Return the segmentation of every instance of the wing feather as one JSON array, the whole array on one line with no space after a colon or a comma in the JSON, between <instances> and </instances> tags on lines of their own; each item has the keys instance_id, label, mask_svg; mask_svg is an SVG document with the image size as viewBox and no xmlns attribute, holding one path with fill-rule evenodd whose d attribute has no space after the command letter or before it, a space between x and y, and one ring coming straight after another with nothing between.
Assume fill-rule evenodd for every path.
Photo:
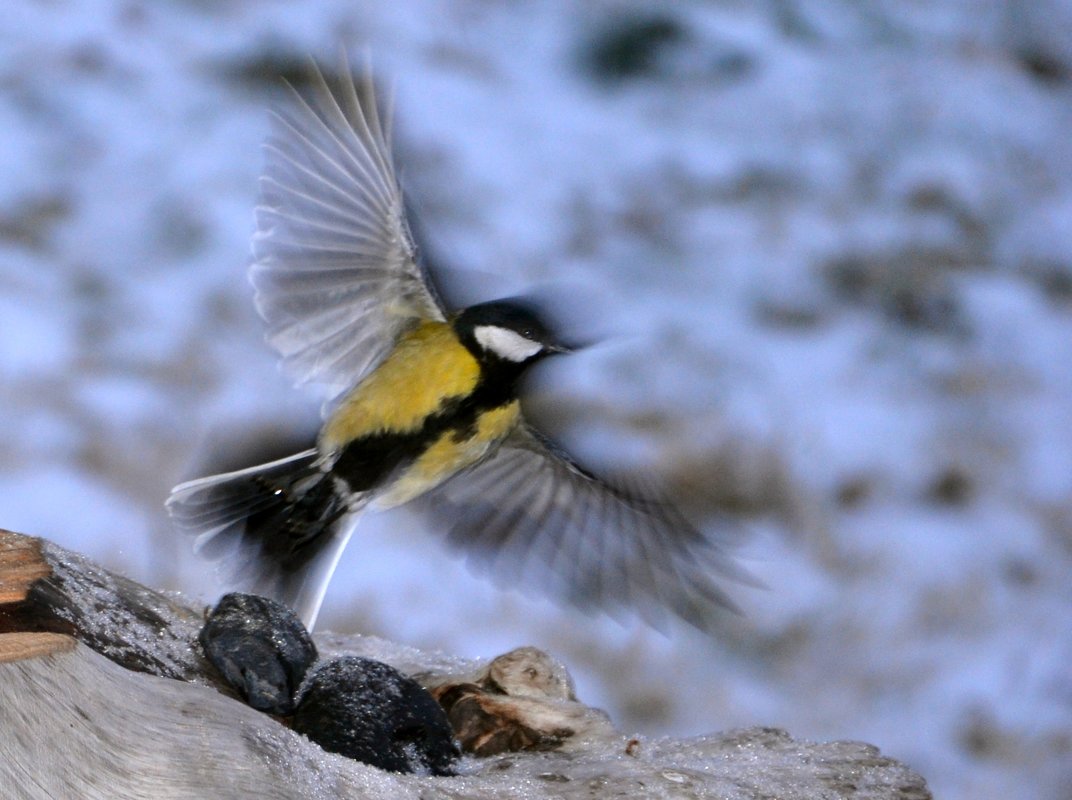
<instances>
[{"instance_id":1,"label":"wing feather","mask_svg":"<svg viewBox=\"0 0 1072 800\"><path fill-rule=\"evenodd\" d=\"M326 412L334 399L360 381L388 353L402 331L419 319L444 319L444 312L420 263L406 219L402 192L392 163L389 116L379 114L370 77L356 86L344 57L338 82L333 88L314 64L307 96L292 88L290 105L273 113L273 132L267 144L250 277L256 291L256 306L268 325L268 340L281 355L284 368L298 384L315 383L323 388Z\"/></svg>"},{"instance_id":2,"label":"wing feather","mask_svg":"<svg viewBox=\"0 0 1072 800\"><path fill-rule=\"evenodd\" d=\"M426 513L438 523L449 522L448 543L463 552L477 569L488 572L500 585L537 587L584 609L597 608L616 616L630 608L656 627L664 626L668 611L702 629L711 630L718 608L737 610L719 580L725 578L754 583L730 556L728 539L709 536L697 529L649 486L637 481L611 483L590 474L559 448L528 426L522 426L508 437L492 457L429 492L421 502Z\"/></svg>"}]
</instances>

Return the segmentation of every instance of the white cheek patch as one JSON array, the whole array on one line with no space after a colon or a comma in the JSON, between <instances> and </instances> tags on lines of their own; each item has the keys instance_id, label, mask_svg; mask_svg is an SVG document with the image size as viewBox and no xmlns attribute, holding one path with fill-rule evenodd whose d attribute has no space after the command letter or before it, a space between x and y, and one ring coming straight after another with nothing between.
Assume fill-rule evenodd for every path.
<instances>
[{"instance_id":1,"label":"white cheek patch","mask_svg":"<svg viewBox=\"0 0 1072 800\"><path fill-rule=\"evenodd\" d=\"M532 357L544 348L541 344L528 339L511 330L496 326L475 326L474 331L474 336L477 342L487 351L491 352L504 359L520 363Z\"/></svg>"}]
</instances>

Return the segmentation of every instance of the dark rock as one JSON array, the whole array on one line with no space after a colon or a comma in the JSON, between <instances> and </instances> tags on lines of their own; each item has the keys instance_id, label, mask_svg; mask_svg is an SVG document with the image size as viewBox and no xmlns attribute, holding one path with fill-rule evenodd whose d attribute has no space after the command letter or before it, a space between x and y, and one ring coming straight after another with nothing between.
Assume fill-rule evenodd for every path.
<instances>
[{"instance_id":1,"label":"dark rock","mask_svg":"<svg viewBox=\"0 0 1072 800\"><path fill-rule=\"evenodd\" d=\"M293 611L282 603L256 595L233 593L224 596L208 617L199 638L207 657L250 706L258 710L279 715L289 714L295 709L294 697L306 674L317 659L317 650L307 630Z\"/></svg>"},{"instance_id":2,"label":"dark rock","mask_svg":"<svg viewBox=\"0 0 1072 800\"><path fill-rule=\"evenodd\" d=\"M459 755L451 727L443 710L428 691L390 666L370 659L348 656L322 664L308 677L300 695L291 726L326 750L393 772L444 775L454 775L452 767Z\"/></svg>"}]
</instances>

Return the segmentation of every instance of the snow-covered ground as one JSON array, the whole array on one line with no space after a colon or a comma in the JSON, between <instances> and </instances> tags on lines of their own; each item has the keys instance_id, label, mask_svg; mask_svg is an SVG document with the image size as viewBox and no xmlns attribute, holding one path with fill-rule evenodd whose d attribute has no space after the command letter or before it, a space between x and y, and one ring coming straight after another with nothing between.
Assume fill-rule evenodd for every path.
<instances>
[{"instance_id":1,"label":"snow-covered ground","mask_svg":"<svg viewBox=\"0 0 1072 800\"><path fill-rule=\"evenodd\" d=\"M244 274L268 106L308 52L332 64L339 46L368 49L395 98L398 160L432 254L495 296L538 285L567 285L608 342L543 370L533 399L570 443L593 458L641 460L668 477L700 516L728 510L744 532L741 556L770 590L734 589L746 617L728 619L714 642L683 628L662 633L588 617L475 580L404 513L365 519L330 590L322 624L479 657L528 642L557 652L578 678L581 699L606 707L623 730L690 735L739 725L776 724L805 739L866 739L921 771L940 798L1067 798L1072 784L1072 73L1072 6L1068 2L768 0L654 4L416 0L407 3L22 0L0 18L0 526L53 538L149 583L211 596L212 582L167 525L161 506L171 484L206 470L252 462L283 440L302 445L317 428L317 399L288 387L261 337Z\"/></svg>"}]
</instances>

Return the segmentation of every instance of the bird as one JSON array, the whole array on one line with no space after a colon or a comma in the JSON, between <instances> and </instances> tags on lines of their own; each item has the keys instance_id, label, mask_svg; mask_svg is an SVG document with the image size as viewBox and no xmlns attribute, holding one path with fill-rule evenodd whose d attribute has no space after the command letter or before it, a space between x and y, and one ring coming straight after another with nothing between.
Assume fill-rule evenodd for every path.
<instances>
[{"instance_id":1,"label":"bird","mask_svg":"<svg viewBox=\"0 0 1072 800\"><path fill-rule=\"evenodd\" d=\"M724 536L704 533L677 510L647 478L598 475L537 429L521 408L521 379L533 365L576 350L557 333L544 308L526 297L508 297L448 311L416 246L391 148L391 112L380 112L371 68L355 79L345 57L331 82L313 61L307 87L287 86L288 101L273 109L249 269L256 305L284 370L300 385L315 384L323 394L322 425L314 447L273 462L180 483L165 502L176 528L194 536L196 552L226 564L242 587L288 604L311 630L340 557L363 514L405 506L416 509L474 566L505 587L533 587L586 611L637 615L659 629L673 616L709 632L720 609L737 610L723 584L725 579L749 582Z\"/></svg>"}]
</instances>

